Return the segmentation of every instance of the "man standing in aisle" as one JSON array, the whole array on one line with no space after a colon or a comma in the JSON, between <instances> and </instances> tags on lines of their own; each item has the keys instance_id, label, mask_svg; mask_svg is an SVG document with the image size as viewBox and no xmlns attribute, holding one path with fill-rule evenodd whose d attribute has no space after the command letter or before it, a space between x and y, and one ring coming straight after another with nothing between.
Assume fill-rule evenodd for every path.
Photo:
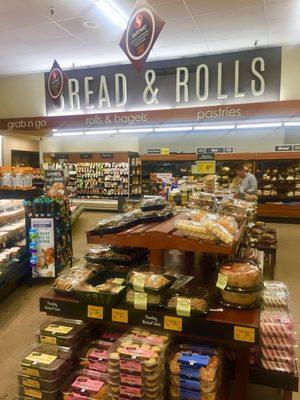
<instances>
[{"instance_id":1,"label":"man standing in aisle","mask_svg":"<svg viewBox=\"0 0 300 400\"><path fill-rule=\"evenodd\" d=\"M242 165L237 168L236 173L239 178L241 178L241 182L237 190L237 193L238 197L243 198L248 194L249 195L255 195L257 192L257 180L255 176L251 173L247 171L244 165Z\"/></svg>"}]
</instances>

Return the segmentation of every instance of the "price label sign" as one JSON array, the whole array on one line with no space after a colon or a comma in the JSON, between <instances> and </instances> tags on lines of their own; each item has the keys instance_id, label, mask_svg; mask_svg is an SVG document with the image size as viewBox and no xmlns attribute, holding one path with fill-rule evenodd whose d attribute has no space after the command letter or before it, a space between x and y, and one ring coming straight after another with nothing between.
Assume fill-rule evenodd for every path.
<instances>
[{"instance_id":1,"label":"price label sign","mask_svg":"<svg viewBox=\"0 0 300 400\"><path fill-rule=\"evenodd\" d=\"M89 305L88 304L87 313L88 318L99 319L103 320L103 307L99 306Z\"/></svg>"},{"instance_id":2,"label":"price label sign","mask_svg":"<svg viewBox=\"0 0 300 400\"><path fill-rule=\"evenodd\" d=\"M128 323L128 310L118 309L112 309L112 321L115 322Z\"/></svg>"},{"instance_id":3,"label":"price label sign","mask_svg":"<svg viewBox=\"0 0 300 400\"><path fill-rule=\"evenodd\" d=\"M255 332L254 328L250 328L239 326L234 326L234 340L239 341L241 341L249 343L255 343Z\"/></svg>"},{"instance_id":4,"label":"price label sign","mask_svg":"<svg viewBox=\"0 0 300 400\"><path fill-rule=\"evenodd\" d=\"M164 316L164 329L169 330L182 332L182 318L169 316Z\"/></svg>"},{"instance_id":5,"label":"price label sign","mask_svg":"<svg viewBox=\"0 0 300 400\"><path fill-rule=\"evenodd\" d=\"M218 273L218 279L216 284L216 288L217 287L223 290L226 288L228 281L228 276L220 273Z\"/></svg>"}]
</instances>

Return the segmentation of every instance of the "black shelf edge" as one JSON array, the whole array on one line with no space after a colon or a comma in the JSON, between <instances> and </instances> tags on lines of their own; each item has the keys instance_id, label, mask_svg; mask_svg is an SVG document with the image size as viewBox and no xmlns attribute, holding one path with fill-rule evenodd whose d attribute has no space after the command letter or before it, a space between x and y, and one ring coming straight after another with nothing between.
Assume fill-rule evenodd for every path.
<instances>
[{"instance_id":1,"label":"black shelf edge","mask_svg":"<svg viewBox=\"0 0 300 400\"><path fill-rule=\"evenodd\" d=\"M281 373L283 372L265 370L261 367L251 367L250 372L250 383L265 386L267 386L280 389L294 392L298 392L299 379L298 374L298 370L295 374Z\"/></svg>"}]
</instances>

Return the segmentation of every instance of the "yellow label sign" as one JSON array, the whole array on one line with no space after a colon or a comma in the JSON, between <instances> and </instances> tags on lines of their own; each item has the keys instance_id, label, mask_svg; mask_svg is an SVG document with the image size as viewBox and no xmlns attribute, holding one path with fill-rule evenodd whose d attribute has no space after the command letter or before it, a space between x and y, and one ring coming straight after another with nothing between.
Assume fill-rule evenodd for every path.
<instances>
[{"instance_id":1,"label":"yellow label sign","mask_svg":"<svg viewBox=\"0 0 300 400\"><path fill-rule=\"evenodd\" d=\"M161 154L164 155L169 155L170 153L170 152L169 148L161 148Z\"/></svg>"},{"instance_id":2,"label":"yellow label sign","mask_svg":"<svg viewBox=\"0 0 300 400\"><path fill-rule=\"evenodd\" d=\"M177 315L190 317L191 305L191 299L186 298L182 298L178 297L176 307Z\"/></svg>"},{"instance_id":3,"label":"yellow label sign","mask_svg":"<svg viewBox=\"0 0 300 400\"><path fill-rule=\"evenodd\" d=\"M164 329L176 331L182 331L182 318L169 316L164 316Z\"/></svg>"},{"instance_id":4,"label":"yellow label sign","mask_svg":"<svg viewBox=\"0 0 300 400\"><path fill-rule=\"evenodd\" d=\"M215 161L198 161L197 164L197 170L198 174L202 174L206 175L211 174L215 174Z\"/></svg>"},{"instance_id":5,"label":"yellow label sign","mask_svg":"<svg viewBox=\"0 0 300 400\"><path fill-rule=\"evenodd\" d=\"M40 370L31 368L23 367L22 368L22 374L31 376L36 377L40 377L39 371Z\"/></svg>"},{"instance_id":6,"label":"yellow label sign","mask_svg":"<svg viewBox=\"0 0 300 400\"><path fill-rule=\"evenodd\" d=\"M113 307L112 312L112 321L115 322L128 323L128 310L118 309L114 309Z\"/></svg>"},{"instance_id":7,"label":"yellow label sign","mask_svg":"<svg viewBox=\"0 0 300 400\"><path fill-rule=\"evenodd\" d=\"M89 305L88 304L87 313L88 318L99 319L103 319L103 307L99 306Z\"/></svg>"},{"instance_id":8,"label":"yellow label sign","mask_svg":"<svg viewBox=\"0 0 300 400\"><path fill-rule=\"evenodd\" d=\"M135 273L133 279L133 286L134 290L140 292L144 292L145 278L145 276L141 274L137 273Z\"/></svg>"},{"instance_id":9,"label":"yellow label sign","mask_svg":"<svg viewBox=\"0 0 300 400\"><path fill-rule=\"evenodd\" d=\"M39 363L45 365L49 365L53 363L57 358L57 356L41 353L35 352L33 352L25 358L25 361L29 361L35 363Z\"/></svg>"},{"instance_id":10,"label":"yellow label sign","mask_svg":"<svg viewBox=\"0 0 300 400\"><path fill-rule=\"evenodd\" d=\"M44 344L56 345L57 343L57 338L55 336L51 336L41 335L40 338L40 342Z\"/></svg>"},{"instance_id":11,"label":"yellow label sign","mask_svg":"<svg viewBox=\"0 0 300 400\"><path fill-rule=\"evenodd\" d=\"M223 290L226 288L228 281L228 276L220 273L218 273L218 279L216 284L216 288L217 287Z\"/></svg>"},{"instance_id":12,"label":"yellow label sign","mask_svg":"<svg viewBox=\"0 0 300 400\"><path fill-rule=\"evenodd\" d=\"M255 330L254 328L250 328L239 326L234 326L234 340L239 341L241 341L251 343L255 343Z\"/></svg>"},{"instance_id":13,"label":"yellow label sign","mask_svg":"<svg viewBox=\"0 0 300 400\"><path fill-rule=\"evenodd\" d=\"M60 325L52 324L51 324L45 328L44 331L47 332L54 334L67 334L71 332L74 328L72 327Z\"/></svg>"},{"instance_id":14,"label":"yellow label sign","mask_svg":"<svg viewBox=\"0 0 300 400\"><path fill-rule=\"evenodd\" d=\"M147 310L147 297L148 299L147 293L143 293L135 292L134 295L134 305L135 309L146 310Z\"/></svg>"},{"instance_id":15,"label":"yellow label sign","mask_svg":"<svg viewBox=\"0 0 300 400\"><path fill-rule=\"evenodd\" d=\"M22 382L24 386L28 386L32 388L36 388L39 389L40 387L40 382L36 380L31 379L26 377L22 377Z\"/></svg>"},{"instance_id":16,"label":"yellow label sign","mask_svg":"<svg viewBox=\"0 0 300 400\"><path fill-rule=\"evenodd\" d=\"M116 284L121 285L123 284L124 280L123 278L114 278L112 282Z\"/></svg>"},{"instance_id":17,"label":"yellow label sign","mask_svg":"<svg viewBox=\"0 0 300 400\"><path fill-rule=\"evenodd\" d=\"M42 399L42 395L41 391L34 389L25 387L25 395L28 396L38 399Z\"/></svg>"}]
</instances>

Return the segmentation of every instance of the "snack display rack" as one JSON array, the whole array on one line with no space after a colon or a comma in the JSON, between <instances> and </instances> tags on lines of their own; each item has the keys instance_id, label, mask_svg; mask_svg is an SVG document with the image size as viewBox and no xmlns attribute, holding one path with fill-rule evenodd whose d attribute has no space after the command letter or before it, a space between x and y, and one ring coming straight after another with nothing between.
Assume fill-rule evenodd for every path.
<instances>
[{"instance_id":1,"label":"snack display rack","mask_svg":"<svg viewBox=\"0 0 300 400\"><path fill-rule=\"evenodd\" d=\"M61 169L66 170L68 176L66 185L67 189L67 194L73 199L73 203L77 205L81 205L86 209L94 209L116 211L119 209L119 199L123 197L141 195L141 163L137 153L131 152L116 152L112 153L73 153L55 154L53 158L45 152L44 159L48 162L44 164L44 169Z\"/></svg>"}]
</instances>

